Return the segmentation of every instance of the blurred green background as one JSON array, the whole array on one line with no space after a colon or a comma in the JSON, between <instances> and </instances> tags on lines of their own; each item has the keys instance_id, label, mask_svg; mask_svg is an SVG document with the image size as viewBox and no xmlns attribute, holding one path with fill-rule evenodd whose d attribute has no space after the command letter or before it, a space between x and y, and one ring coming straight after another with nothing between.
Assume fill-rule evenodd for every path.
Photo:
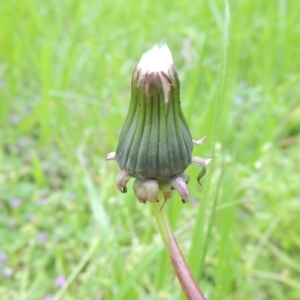
<instances>
[{"instance_id":1,"label":"blurred green background","mask_svg":"<svg viewBox=\"0 0 300 300\"><path fill-rule=\"evenodd\" d=\"M196 181L198 168L189 167L191 199L185 206L176 195L165 205L181 247L196 278L208 299L300 299L300 207L299 203L300 145L300 42L299 1L276 0L186 1L126 1L90 0L82 1L0 0L0 285L0 299L184 299L165 252L154 220L151 204L142 205L134 198L130 182L127 195L119 193L114 185L118 169L116 162L105 162L106 153L116 150L118 135L125 118L130 97L130 82L133 69L143 53L157 43L167 43L172 52L181 81L181 102L194 139L207 135L207 144L194 149L194 154L209 158L214 152L219 155L209 166L201 188Z\"/></svg>"}]
</instances>

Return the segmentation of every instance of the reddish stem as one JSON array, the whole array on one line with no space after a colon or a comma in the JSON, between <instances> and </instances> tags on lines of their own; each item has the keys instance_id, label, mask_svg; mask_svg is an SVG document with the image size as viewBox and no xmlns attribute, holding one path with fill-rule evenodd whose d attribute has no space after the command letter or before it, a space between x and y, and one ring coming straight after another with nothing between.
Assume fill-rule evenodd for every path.
<instances>
[{"instance_id":1,"label":"reddish stem","mask_svg":"<svg viewBox=\"0 0 300 300\"><path fill-rule=\"evenodd\" d=\"M199 287L192 274L187 264L179 247L176 239L174 235L166 213L164 209L160 210L159 208L160 204L154 204L154 210L157 223L163 240L166 248L169 254L174 270L184 292L188 300L206 300L206 299Z\"/></svg>"}]
</instances>

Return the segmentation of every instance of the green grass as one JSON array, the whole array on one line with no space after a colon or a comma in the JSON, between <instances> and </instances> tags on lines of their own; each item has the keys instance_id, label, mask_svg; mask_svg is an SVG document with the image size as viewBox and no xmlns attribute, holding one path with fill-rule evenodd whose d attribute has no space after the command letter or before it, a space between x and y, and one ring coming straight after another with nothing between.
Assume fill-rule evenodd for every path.
<instances>
[{"instance_id":1,"label":"green grass","mask_svg":"<svg viewBox=\"0 0 300 300\"><path fill-rule=\"evenodd\" d=\"M142 205L134 198L130 182L127 195L119 193L114 185L118 166L113 162L105 162L106 153L116 150L118 135L125 118L129 102L131 73L140 56L156 43L166 42L172 51L181 82L181 100L194 140L208 135L206 145L194 148L194 155L206 157L218 152L218 157L210 164L201 189L196 180L198 168L189 167L191 198L187 205L183 205L178 196L174 196L165 207L187 260L202 289L209 299L283 299L296 300L300 298L300 224L299 220L300 128L300 58L299 54L300 36L299 14L300 2L280 0L276 1L229 1L226 13L226 1L196 1L192 4L185 1L76 1L0 0L0 280L0 299L46 299L47 294L56 299L183 299L178 282L174 276L155 223L151 204ZM61 274L67 279L63 287L56 287L55 281Z\"/></svg>"}]
</instances>

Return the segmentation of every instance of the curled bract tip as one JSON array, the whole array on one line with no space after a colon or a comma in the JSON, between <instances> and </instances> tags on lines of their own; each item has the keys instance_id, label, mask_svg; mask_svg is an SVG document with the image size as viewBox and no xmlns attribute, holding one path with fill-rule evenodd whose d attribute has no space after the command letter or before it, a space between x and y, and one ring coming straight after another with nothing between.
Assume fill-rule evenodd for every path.
<instances>
[{"instance_id":1,"label":"curled bract tip","mask_svg":"<svg viewBox=\"0 0 300 300\"><path fill-rule=\"evenodd\" d=\"M115 160L116 154L116 152L109 152L111 153L107 154L106 159L107 160Z\"/></svg>"},{"instance_id":2,"label":"curled bract tip","mask_svg":"<svg viewBox=\"0 0 300 300\"><path fill-rule=\"evenodd\" d=\"M193 156L192 159L192 165L194 165L202 167L202 168L197 178L198 183L202 186L201 182L200 181L202 177L206 174L206 169L207 165L217 156L216 154L211 157L212 158L207 158L205 159L197 156Z\"/></svg>"},{"instance_id":3,"label":"curled bract tip","mask_svg":"<svg viewBox=\"0 0 300 300\"><path fill-rule=\"evenodd\" d=\"M193 143L196 145L201 145L206 141L207 137L208 136L204 136L204 137L198 140L193 140Z\"/></svg>"}]
</instances>

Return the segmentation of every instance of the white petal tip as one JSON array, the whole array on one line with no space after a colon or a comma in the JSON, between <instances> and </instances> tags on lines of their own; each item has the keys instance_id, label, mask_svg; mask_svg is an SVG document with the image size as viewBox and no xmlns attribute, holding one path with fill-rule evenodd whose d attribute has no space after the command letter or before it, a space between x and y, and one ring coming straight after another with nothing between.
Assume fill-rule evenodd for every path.
<instances>
[{"instance_id":1,"label":"white petal tip","mask_svg":"<svg viewBox=\"0 0 300 300\"><path fill-rule=\"evenodd\" d=\"M173 60L171 52L168 46L164 45L160 46L156 45L151 49L143 54L137 66L137 68L141 70L142 75L146 74L147 73L158 72L162 72L161 71L167 74L173 64Z\"/></svg>"}]
</instances>

